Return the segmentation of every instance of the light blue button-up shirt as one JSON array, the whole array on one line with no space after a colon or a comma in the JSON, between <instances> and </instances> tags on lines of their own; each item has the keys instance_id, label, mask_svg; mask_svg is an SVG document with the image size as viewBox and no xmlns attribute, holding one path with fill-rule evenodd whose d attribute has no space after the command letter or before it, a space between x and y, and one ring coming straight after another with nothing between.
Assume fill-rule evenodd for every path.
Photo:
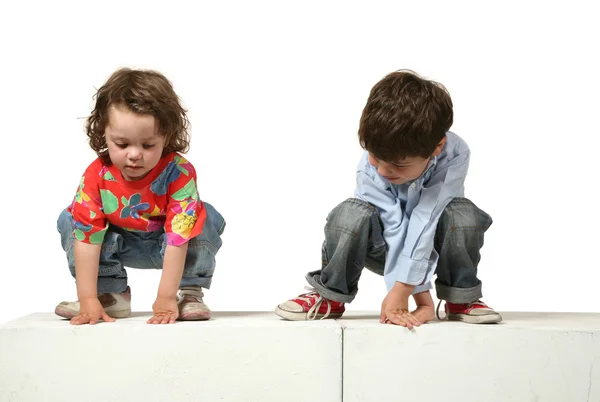
<instances>
[{"instance_id":1,"label":"light blue button-up shirt","mask_svg":"<svg viewBox=\"0 0 600 402\"><path fill-rule=\"evenodd\" d=\"M383 234L387 247L384 277L388 292L396 281L415 286L414 294L432 289L431 282L439 257L434 247L434 239L439 218L447 204L455 197L464 197L464 183L470 161L470 151L465 141L457 135L447 131L447 140L440 154L432 158L422 175L413 181L398 185L392 184L379 174L375 168L368 161L368 152L364 153L357 170L357 185L354 196L372 204L379 212L383 225Z\"/></svg>"}]
</instances>

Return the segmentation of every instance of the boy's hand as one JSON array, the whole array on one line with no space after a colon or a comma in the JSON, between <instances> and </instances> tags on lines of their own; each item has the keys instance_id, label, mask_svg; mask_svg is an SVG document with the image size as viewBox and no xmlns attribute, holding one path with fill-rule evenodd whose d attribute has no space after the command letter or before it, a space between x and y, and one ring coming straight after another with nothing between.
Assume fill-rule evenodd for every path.
<instances>
[{"instance_id":1,"label":"boy's hand","mask_svg":"<svg viewBox=\"0 0 600 402\"><path fill-rule=\"evenodd\" d=\"M415 287L398 282L397 282L385 298L382 303L380 318L380 323L390 323L406 327L411 330L414 326L420 326L421 322L412 314L408 310L408 299Z\"/></svg>"},{"instance_id":2,"label":"boy's hand","mask_svg":"<svg viewBox=\"0 0 600 402\"><path fill-rule=\"evenodd\" d=\"M432 306L428 306L422 305L424 306L418 306L412 313L412 314L418 321L422 323L426 323L429 321L433 320L435 317L435 308Z\"/></svg>"},{"instance_id":3,"label":"boy's hand","mask_svg":"<svg viewBox=\"0 0 600 402\"><path fill-rule=\"evenodd\" d=\"M79 314L71 319L70 323L74 325L80 325L88 323L92 325L97 323L101 319L106 322L114 322L115 319L107 315L97 297L90 298L85 298L80 300L80 309Z\"/></svg>"},{"instance_id":4,"label":"boy's hand","mask_svg":"<svg viewBox=\"0 0 600 402\"><path fill-rule=\"evenodd\" d=\"M426 292L421 292L414 295L413 296L417 306L416 310L412 312L416 319L422 323L425 323L435 318L435 306L430 291L424 291Z\"/></svg>"},{"instance_id":5,"label":"boy's hand","mask_svg":"<svg viewBox=\"0 0 600 402\"><path fill-rule=\"evenodd\" d=\"M160 297L159 295L153 305L153 317L146 322L149 324L171 324L175 322L179 315L177 301L176 297Z\"/></svg>"}]
</instances>

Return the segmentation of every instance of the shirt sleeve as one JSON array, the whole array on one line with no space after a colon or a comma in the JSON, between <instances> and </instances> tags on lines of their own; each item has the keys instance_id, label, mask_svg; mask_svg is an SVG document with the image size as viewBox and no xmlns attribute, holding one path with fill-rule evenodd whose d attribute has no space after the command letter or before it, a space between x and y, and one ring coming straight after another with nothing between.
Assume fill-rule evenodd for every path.
<instances>
[{"instance_id":1,"label":"shirt sleeve","mask_svg":"<svg viewBox=\"0 0 600 402\"><path fill-rule=\"evenodd\" d=\"M398 262L405 238L408 226L408 220L405 214L404 209L399 198L394 195L389 187L382 183L377 182L365 172L359 171L357 175L357 184L355 196L371 204L377 209L383 224L383 236L387 246L386 256L384 268L384 279L389 292L395 282L397 274L400 269Z\"/></svg>"},{"instance_id":2,"label":"shirt sleeve","mask_svg":"<svg viewBox=\"0 0 600 402\"><path fill-rule=\"evenodd\" d=\"M206 218L206 210L199 196L196 182L197 178L195 169L186 159L180 156L175 156L174 163L171 168L178 169L180 173L175 181L169 185L168 196L168 202L166 214L165 231L167 238L167 244L174 246L181 246L193 238L201 234Z\"/></svg>"},{"instance_id":3,"label":"shirt sleeve","mask_svg":"<svg viewBox=\"0 0 600 402\"><path fill-rule=\"evenodd\" d=\"M422 188L418 204L413 210L411 214L403 246L397 261L398 268L394 276L395 281L417 286L426 284L431 281L438 255L434 247L434 239L438 221L447 204L455 197L464 197L464 182L468 169L471 152L467 151L458 155L445 166L434 172L432 176Z\"/></svg>"},{"instance_id":4,"label":"shirt sleeve","mask_svg":"<svg viewBox=\"0 0 600 402\"><path fill-rule=\"evenodd\" d=\"M71 221L73 228L73 233L76 239L82 242L92 244L102 244L108 225L102 206L101 194L97 179L98 175L94 168L95 165L91 165L85 172L80 181L79 187L73 200L68 209L71 215Z\"/></svg>"}]
</instances>

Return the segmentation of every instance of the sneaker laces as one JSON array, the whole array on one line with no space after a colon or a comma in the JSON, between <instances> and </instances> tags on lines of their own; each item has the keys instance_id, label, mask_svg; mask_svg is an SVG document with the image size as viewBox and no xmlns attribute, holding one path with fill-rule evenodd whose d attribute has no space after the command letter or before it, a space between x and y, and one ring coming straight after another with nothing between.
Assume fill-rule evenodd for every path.
<instances>
[{"instance_id":1,"label":"sneaker laces","mask_svg":"<svg viewBox=\"0 0 600 402\"><path fill-rule=\"evenodd\" d=\"M436 318L437 316L438 320L443 321L447 319L447 314L442 318L440 317L439 312L440 307L443 300L440 299L436 309Z\"/></svg>"},{"instance_id":2,"label":"sneaker laces","mask_svg":"<svg viewBox=\"0 0 600 402\"><path fill-rule=\"evenodd\" d=\"M304 301L311 307L307 313L307 319L312 320L316 319L319 310L324 301L327 303L327 312L320 319L324 319L328 317L331 311L331 306L330 301L319 294L316 289L305 285L305 289L310 291L297 297L297 299ZM312 303L316 296L314 304Z\"/></svg>"},{"instance_id":3,"label":"sneaker laces","mask_svg":"<svg viewBox=\"0 0 600 402\"><path fill-rule=\"evenodd\" d=\"M488 305L479 299L476 301L469 304L471 305L476 304L480 305L485 308L491 308Z\"/></svg>"}]
</instances>

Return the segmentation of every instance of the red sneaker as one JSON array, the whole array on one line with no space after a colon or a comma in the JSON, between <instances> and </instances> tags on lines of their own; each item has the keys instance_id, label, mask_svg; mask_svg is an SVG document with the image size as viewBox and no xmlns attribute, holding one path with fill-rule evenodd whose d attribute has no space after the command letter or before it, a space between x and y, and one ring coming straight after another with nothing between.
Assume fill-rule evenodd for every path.
<instances>
[{"instance_id":1,"label":"red sneaker","mask_svg":"<svg viewBox=\"0 0 600 402\"><path fill-rule=\"evenodd\" d=\"M480 300L474 301L476 302L465 304L455 304L447 302L445 303L446 318L449 320L461 321L476 324L484 324L497 323L502 321L502 316Z\"/></svg>"},{"instance_id":2,"label":"red sneaker","mask_svg":"<svg viewBox=\"0 0 600 402\"><path fill-rule=\"evenodd\" d=\"M308 293L303 294L294 299L289 300L281 304L275 309L275 313L284 319L298 321L320 319L333 319L341 317L345 310L344 303L330 300L323 297L314 290Z\"/></svg>"}]
</instances>

